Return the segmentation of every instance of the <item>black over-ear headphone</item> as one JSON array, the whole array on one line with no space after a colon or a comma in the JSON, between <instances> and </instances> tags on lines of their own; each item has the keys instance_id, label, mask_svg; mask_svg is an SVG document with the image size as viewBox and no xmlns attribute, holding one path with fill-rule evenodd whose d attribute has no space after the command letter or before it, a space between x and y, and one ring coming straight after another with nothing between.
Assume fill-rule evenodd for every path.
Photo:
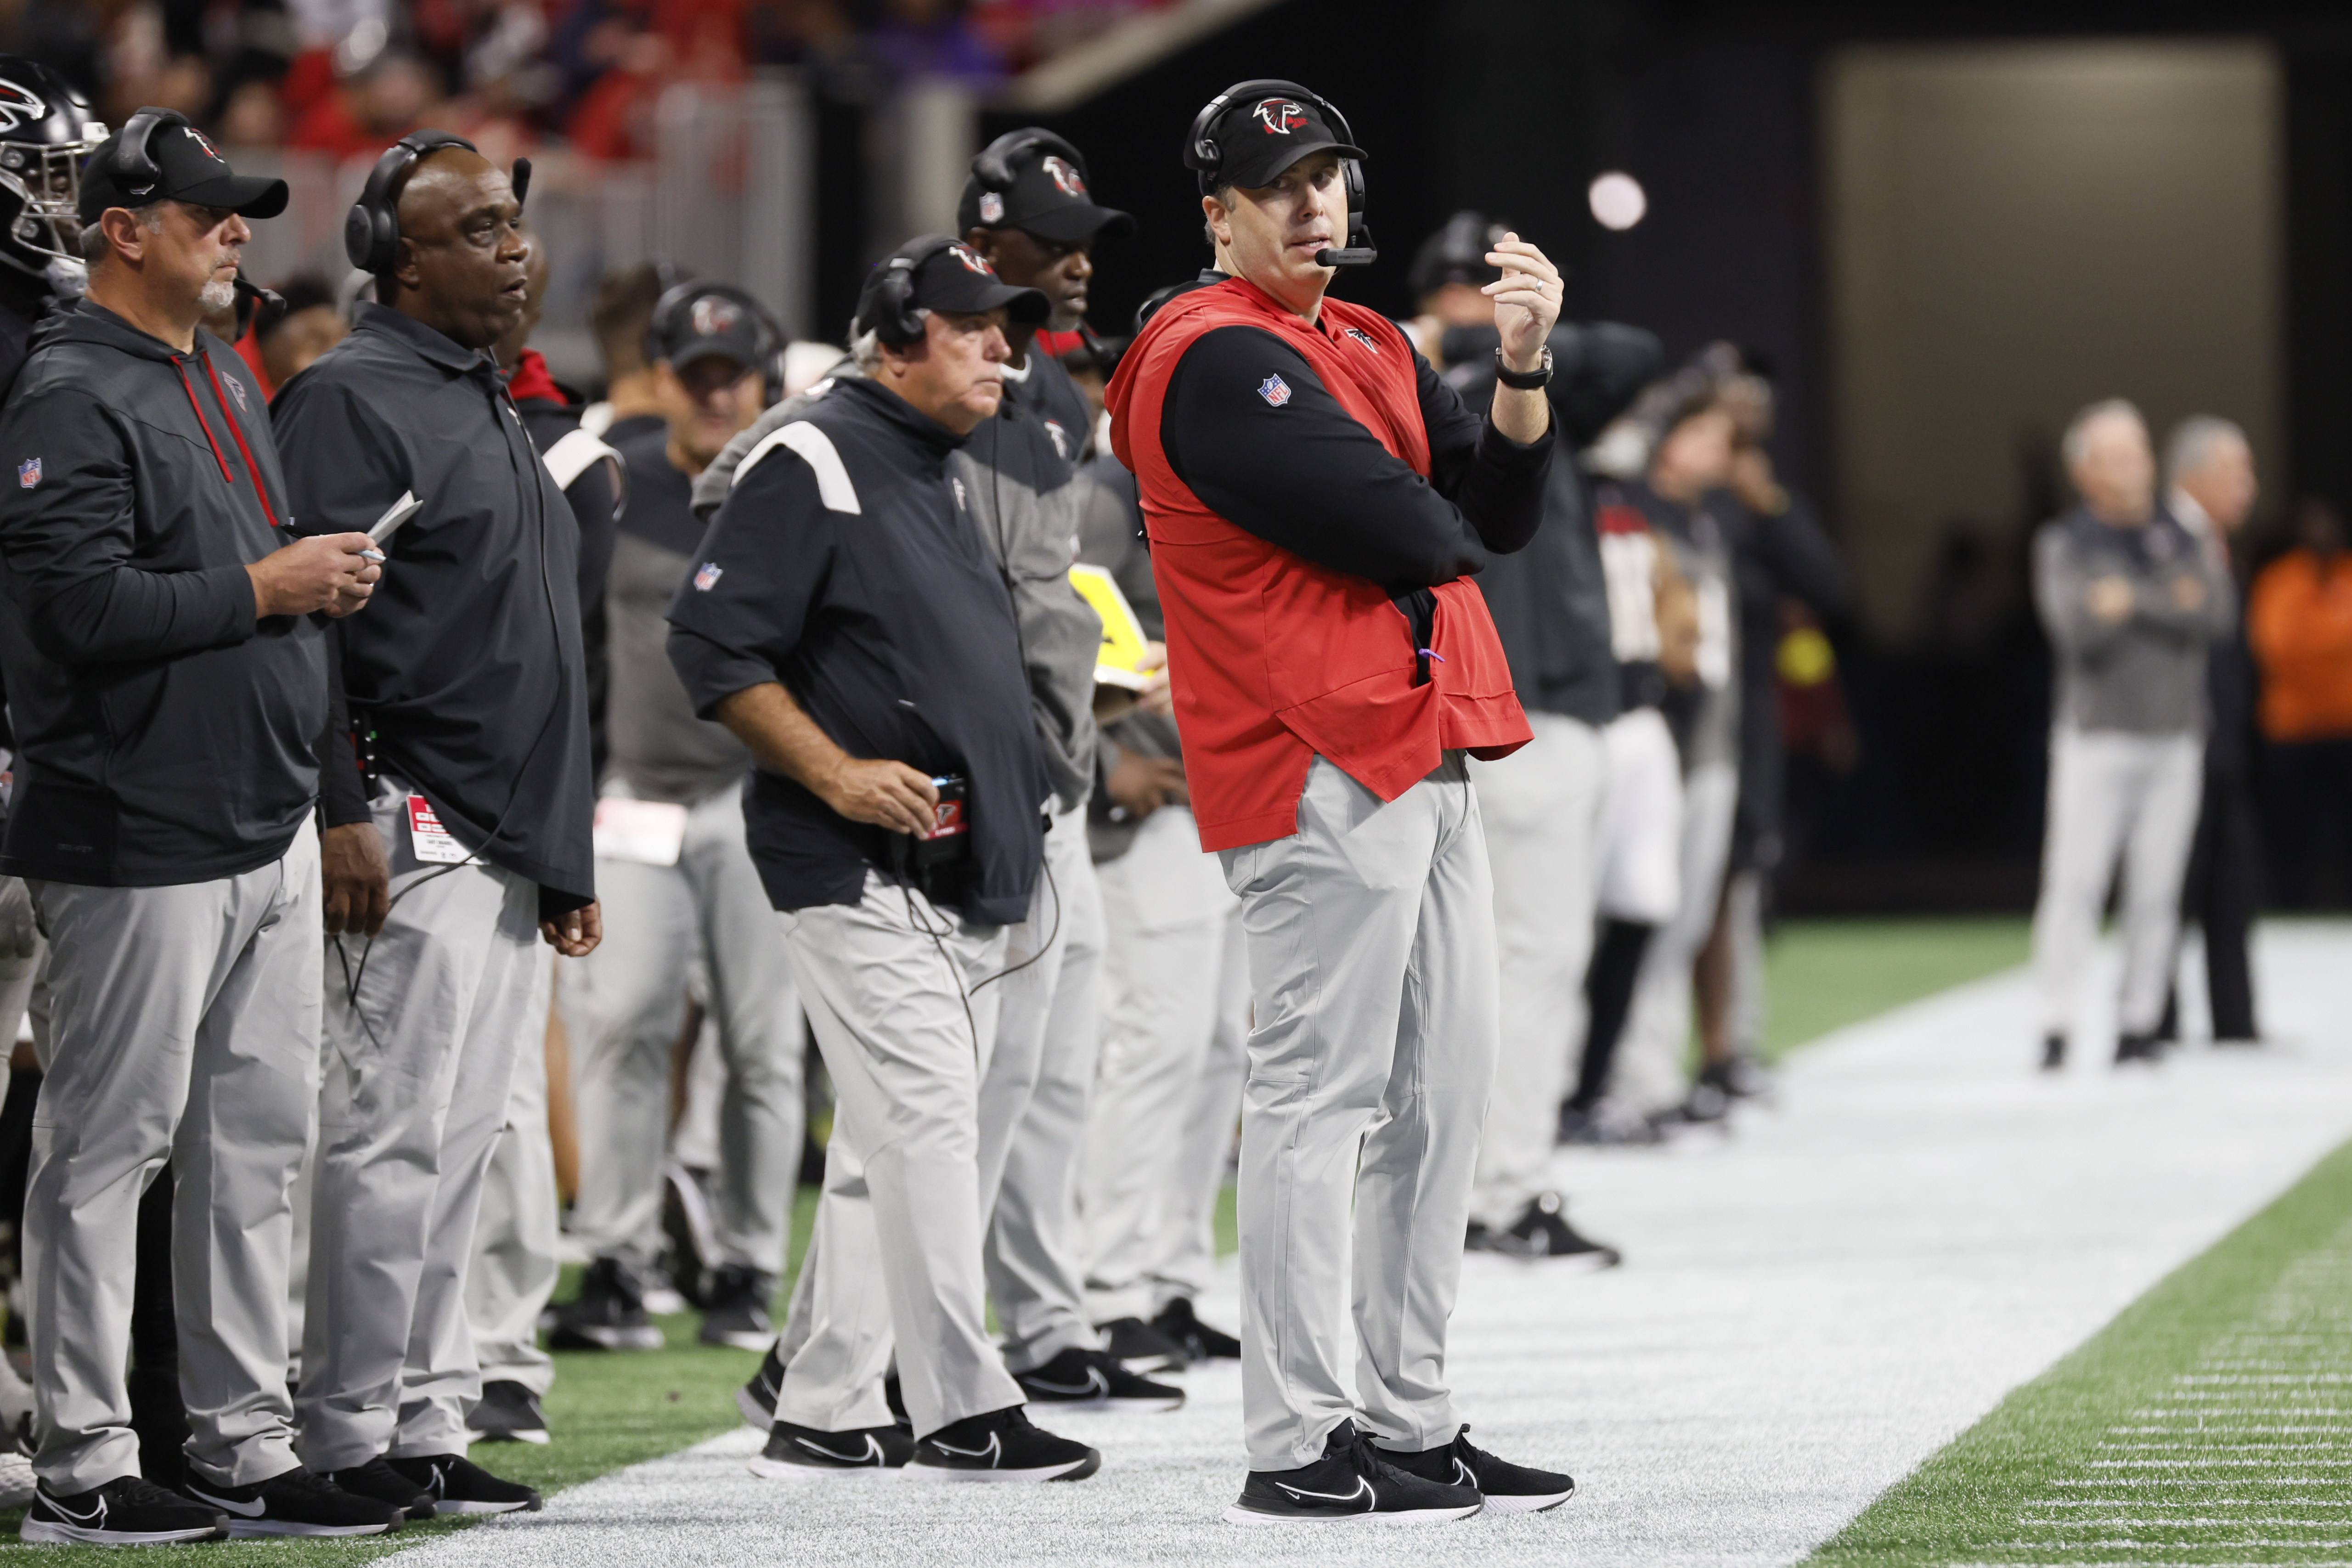
<instances>
[{"instance_id":1,"label":"black over-ear headphone","mask_svg":"<svg viewBox=\"0 0 2352 1568\"><path fill-rule=\"evenodd\" d=\"M1063 157L1074 165L1083 182L1091 182L1085 156L1068 141L1050 132L1034 127L1010 132L992 142L973 157L970 171L984 190L1002 192L1011 189L1018 178L1012 163L1024 153L1039 147Z\"/></svg>"},{"instance_id":2,"label":"black over-ear headphone","mask_svg":"<svg viewBox=\"0 0 2352 1568\"><path fill-rule=\"evenodd\" d=\"M110 159L119 184L128 195L147 195L162 181L162 172L148 146L155 132L172 125L191 126L185 115L176 110L149 106L137 110L123 127Z\"/></svg>"},{"instance_id":3,"label":"black over-ear headphone","mask_svg":"<svg viewBox=\"0 0 2352 1568\"><path fill-rule=\"evenodd\" d=\"M903 349L922 339L925 331L923 320L913 301L915 274L926 261L959 242L949 237L933 237L906 255L894 257L882 264L882 273L876 285L877 311L869 323L881 342Z\"/></svg>"},{"instance_id":4,"label":"black over-ear headphone","mask_svg":"<svg viewBox=\"0 0 2352 1568\"><path fill-rule=\"evenodd\" d=\"M399 234L394 188L415 163L432 152L453 146L478 152L474 142L450 132L425 129L403 138L380 157L367 178L361 195L347 216L344 229L345 252L352 265L375 278L390 273L397 262ZM528 158L517 158L509 179L519 205L526 200L532 167Z\"/></svg>"},{"instance_id":5,"label":"black over-ear headphone","mask_svg":"<svg viewBox=\"0 0 2352 1568\"><path fill-rule=\"evenodd\" d=\"M768 406L781 401L784 370L783 354L789 338L779 321L749 291L730 284L690 280L671 286L658 300L650 317L643 343L647 363L668 357L665 351L680 315L690 310L693 300L716 295L740 306L753 317L760 329L755 350L765 382L763 395Z\"/></svg>"},{"instance_id":6,"label":"black over-ear headphone","mask_svg":"<svg viewBox=\"0 0 2352 1568\"><path fill-rule=\"evenodd\" d=\"M1341 141L1353 146L1355 139L1344 115L1329 100L1294 82L1275 79L1256 79L1232 85L1207 103L1197 114L1188 132L1183 153L1184 165L1212 179L1221 171L1225 153L1211 132L1215 119L1238 100L1254 95L1280 95L1304 100L1317 107ZM1333 267L1369 266L1378 253L1365 220L1366 186L1360 159L1347 156L1339 161L1349 211L1348 247L1319 250L1315 258L1318 265Z\"/></svg>"}]
</instances>

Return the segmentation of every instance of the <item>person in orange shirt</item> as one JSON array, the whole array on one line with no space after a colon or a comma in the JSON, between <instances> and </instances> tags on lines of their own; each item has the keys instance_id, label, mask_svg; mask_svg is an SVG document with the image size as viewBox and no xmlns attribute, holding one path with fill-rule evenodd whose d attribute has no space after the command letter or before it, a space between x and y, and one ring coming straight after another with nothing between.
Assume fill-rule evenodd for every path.
<instances>
[{"instance_id":1,"label":"person in orange shirt","mask_svg":"<svg viewBox=\"0 0 2352 1568\"><path fill-rule=\"evenodd\" d=\"M2352 867L2346 863L2352 838L2346 804L2352 801L2352 561L2346 558L2346 526L2333 504L2312 497L2301 504L2296 518L2297 546L2265 567L2255 579L2248 606L2248 634L2263 682L2257 719L2265 742L2275 892L2283 902L2298 907L2352 889Z\"/></svg>"}]
</instances>

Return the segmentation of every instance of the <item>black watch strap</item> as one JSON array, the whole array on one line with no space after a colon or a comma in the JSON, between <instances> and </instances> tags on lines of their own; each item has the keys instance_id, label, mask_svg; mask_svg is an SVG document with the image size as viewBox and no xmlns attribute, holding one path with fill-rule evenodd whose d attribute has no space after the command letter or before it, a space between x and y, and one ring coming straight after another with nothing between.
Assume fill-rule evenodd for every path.
<instances>
[{"instance_id":1,"label":"black watch strap","mask_svg":"<svg viewBox=\"0 0 2352 1568\"><path fill-rule=\"evenodd\" d=\"M1549 344L1544 347L1541 366L1534 372L1520 373L1510 370L1504 360L1503 352L1499 344L1495 352L1497 378L1502 384L1515 390L1538 390L1547 385L1553 374L1553 355Z\"/></svg>"}]
</instances>

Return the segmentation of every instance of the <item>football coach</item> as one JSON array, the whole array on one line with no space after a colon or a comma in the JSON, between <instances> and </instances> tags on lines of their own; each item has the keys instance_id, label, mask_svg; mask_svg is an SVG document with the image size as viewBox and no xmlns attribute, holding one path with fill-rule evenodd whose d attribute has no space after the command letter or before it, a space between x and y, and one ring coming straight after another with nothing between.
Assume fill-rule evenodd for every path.
<instances>
[{"instance_id":1,"label":"football coach","mask_svg":"<svg viewBox=\"0 0 2352 1568\"><path fill-rule=\"evenodd\" d=\"M1338 266L1369 260L1359 149L1332 105L1293 82L1257 79L1228 89L1195 117L1182 156L1198 175L1216 271L1156 310L1122 360L1109 394L1116 453L1137 475L1166 623L1171 684L1195 816L1242 904L1254 1003L1239 1180L1244 1421L1251 1474L1228 1521L1254 1523L1383 1515L1432 1520L1555 1507L1573 1491L1570 1478L1508 1464L1468 1444L1445 1381L1445 1352L1476 1152L1497 1053L1497 958L1488 860L1466 759L1505 756L1531 738L1493 624L1469 574L1534 537L1552 447L1545 341L1560 310L1559 274L1536 247L1507 236L1492 251L1499 380L1486 417L1471 414L1387 319L1325 294ZM1361 1356L1349 1377L1350 1289Z\"/></svg>"}]
</instances>

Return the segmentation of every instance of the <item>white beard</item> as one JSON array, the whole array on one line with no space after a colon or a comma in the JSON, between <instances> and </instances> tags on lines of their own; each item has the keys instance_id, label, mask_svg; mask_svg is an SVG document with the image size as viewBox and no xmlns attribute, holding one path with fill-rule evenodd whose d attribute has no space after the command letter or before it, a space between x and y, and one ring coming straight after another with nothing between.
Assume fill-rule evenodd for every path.
<instances>
[{"instance_id":1,"label":"white beard","mask_svg":"<svg viewBox=\"0 0 2352 1568\"><path fill-rule=\"evenodd\" d=\"M205 285L200 292L200 302L206 312L216 312L231 309L236 300L234 281L215 281Z\"/></svg>"}]
</instances>

